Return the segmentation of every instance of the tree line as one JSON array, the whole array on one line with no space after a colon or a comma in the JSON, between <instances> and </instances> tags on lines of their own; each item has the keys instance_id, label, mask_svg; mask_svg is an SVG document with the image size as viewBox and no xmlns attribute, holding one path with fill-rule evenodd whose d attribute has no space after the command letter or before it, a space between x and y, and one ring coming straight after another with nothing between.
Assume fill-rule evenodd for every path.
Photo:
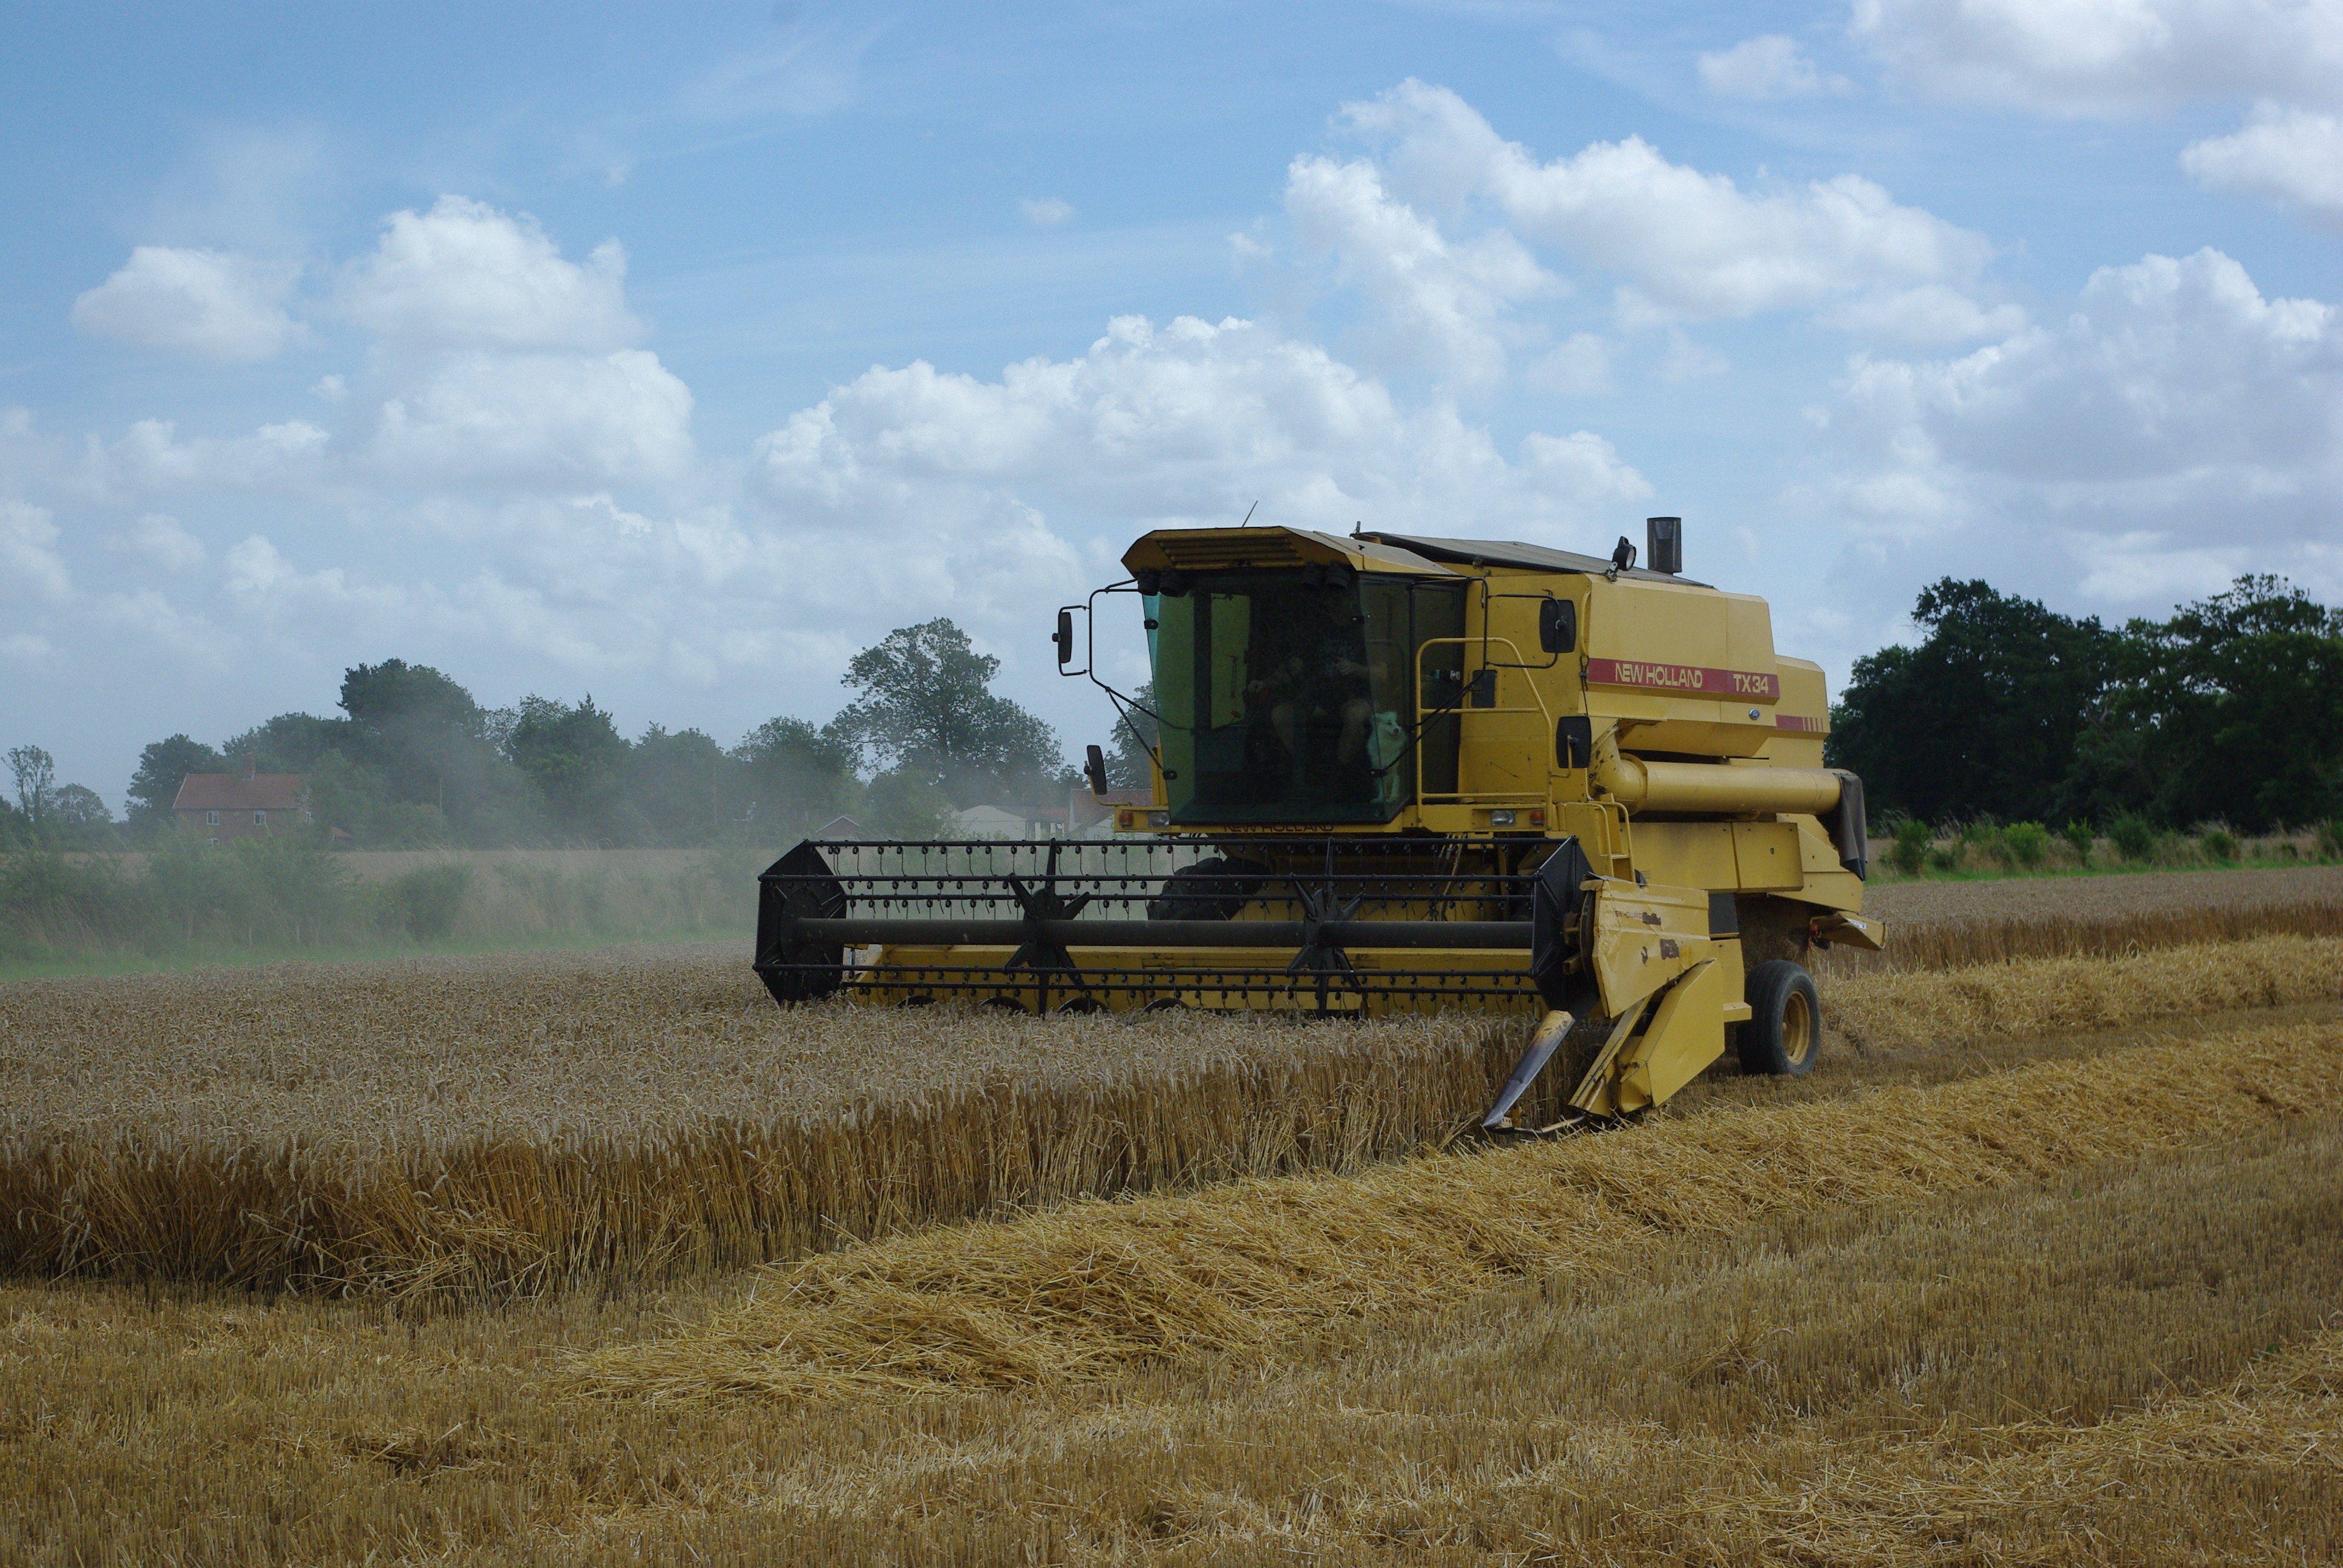
<instances>
[{"instance_id":1,"label":"tree line","mask_svg":"<svg viewBox=\"0 0 2343 1568\"><path fill-rule=\"evenodd\" d=\"M347 670L335 714L283 713L213 746L180 732L145 747L127 791L126 820L117 823L98 793L79 784L57 785L48 754L27 745L8 753L17 799L0 803L0 844L106 848L152 840L165 828L183 779L197 771L305 774L314 828L339 829L364 848L535 845L696 846L750 833L762 841L800 836L843 813L877 836L934 838L955 809L1061 801L1077 779L1050 724L991 688L1000 666L948 618L897 629L852 658L841 680L854 697L829 723L777 716L728 748L702 730L650 725L630 740L590 695L574 705L531 695L512 708L488 709L439 669L395 658Z\"/></svg>"},{"instance_id":2,"label":"tree line","mask_svg":"<svg viewBox=\"0 0 2343 1568\"><path fill-rule=\"evenodd\" d=\"M2023 821L2108 827L2119 821L2177 830L2211 823L2258 834L2343 817L2343 611L2321 606L2278 577L2250 576L2162 619L2135 618L2117 628L2061 615L1979 580L1943 579L1919 593L1913 618L1925 635L1916 647L1892 646L1858 660L1833 710L1827 759L1863 777L1875 823L1905 819L1933 824Z\"/></svg>"},{"instance_id":3,"label":"tree line","mask_svg":"<svg viewBox=\"0 0 2343 1568\"><path fill-rule=\"evenodd\" d=\"M853 656L841 679L854 698L827 724L778 716L728 748L703 731L649 726L630 741L590 696L572 705L531 695L511 709L488 709L441 671L394 658L347 671L336 716L284 713L213 747L179 733L144 749L119 825L95 789L57 782L47 753L27 745L6 753L16 799L0 802L0 844L101 848L153 838L188 772L257 770L307 775L314 819L369 848L529 844L698 845L745 832L766 841L804 833L843 813L880 837L934 837L955 808L1058 801L1079 782L1049 724L990 688L1000 667L948 618L900 628ZM2033 821L2107 826L2120 819L2177 829L2217 821L2252 833L2343 818L2343 615L2274 576L2247 576L2211 598L2114 628L1974 581L1945 578L1920 592L1913 614L1923 638L1861 658L1833 709L1827 760L1863 775L1875 821ZM1147 785L1150 691L1141 688L1141 711L1115 725L1106 751L1110 781L1120 789Z\"/></svg>"}]
</instances>

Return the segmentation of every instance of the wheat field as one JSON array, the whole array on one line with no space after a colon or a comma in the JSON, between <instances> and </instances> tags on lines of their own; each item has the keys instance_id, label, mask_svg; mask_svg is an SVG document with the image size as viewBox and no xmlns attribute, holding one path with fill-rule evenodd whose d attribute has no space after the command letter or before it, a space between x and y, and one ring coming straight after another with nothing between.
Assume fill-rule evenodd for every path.
<instances>
[{"instance_id":1,"label":"wheat field","mask_svg":"<svg viewBox=\"0 0 2343 1568\"><path fill-rule=\"evenodd\" d=\"M2298 879L2210 898L2017 909L1997 961L1963 964L1990 911L1890 917L1929 962L1822 968L1831 1044L1809 1079L1744 1079L1723 1064L1659 1114L1596 1136L1494 1147L1456 1136L1508 1068L1527 1020L1311 1024L771 1009L730 955L699 950L230 971L0 986L0 1563L2294 1563L2343 1557L2343 930Z\"/></svg>"},{"instance_id":2,"label":"wheat field","mask_svg":"<svg viewBox=\"0 0 2343 1568\"><path fill-rule=\"evenodd\" d=\"M2236 941L2270 935L2343 936L2343 867L2308 867L2221 872L2138 873L2091 878L2008 879L1990 881L1900 883L1866 889L1865 910L1888 923L1889 945L1879 954L1841 948L1814 956L1817 973L1850 973L1953 969L2023 959L2058 957L2113 957L2160 948Z\"/></svg>"},{"instance_id":3,"label":"wheat field","mask_svg":"<svg viewBox=\"0 0 2343 1568\"><path fill-rule=\"evenodd\" d=\"M1206 1335L1024 1377L777 1387L770 1310L791 1298L754 1275L679 1296L558 1296L416 1316L385 1304L71 1283L0 1289L0 1457L16 1483L0 1526L0 1559L22 1562L533 1563L594 1562L1487 1563L1492 1562L2077 1563L2322 1562L2343 1548L2335 1309L2343 1293L2343 1195L2335 1186L2343 1021L2249 1028L2193 1047L2144 1046L1946 1083L1783 1109L1720 1107L1643 1130L1455 1161L1481 1179L1476 1235L1531 1234L1511 1264L1369 1299L1288 1285L1275 1332L1222 1343ZM1092 1273L1089 1309L1051 1328L1110 1350L1152 1312ZM1120 1206L1208 1205L1267 1224L1279 1211L1258 1182ZM1994 1168L1906 1169L1897 1151L1941 1161L1947 1129L2000 1140ZM1773 1144L1803 1117L1802 1158L1754 1193L1743 1179ZM1049 1217L963 1230L955 1244L1034 1258L1011 1240ZM1405 1167L1266 1184L1350 1190ZM1280 1255L1310 1232L1302 1205L1287 1203ZM1007 1282L998 1274L946 1282L965 1296ZM718 1376L746 1343L757 1377ZM860 1250L898 1259L908 1236ZM1524 1224L1554 1207L1580 1223ZM1542 1187L1560 1201L1507 1211Z\"/></svg>"},{"instance_id":4,"label":"wheat field","mask_svg":"<svg viewBox=\"0 0 2343 1568\"><path fill-rule=\"evenodd\" d=\"M1347 1171L1450 1140L1469 1128L1513 1065L1527 1018L1297 1023L1179 1014L1041 1020L982 1010L773 1009L729 961L475 960L21 983L0 990L0 1078L10 1089L0 1135L0 1270L149 1275L255 1287L493 1296L620 1280L648 1282L798 1257L908 1228L1056 1202L1304 1170ZM1865 1060L2190 1015L2343 1000L2343 939L2279 937L2104 960L2038 960L1959 970L1828 977L1826 1010L1845 1054ZM1556 1077L1532 1109L1556 1109L1571 1087Z\"/></svg>"}]
</instances>

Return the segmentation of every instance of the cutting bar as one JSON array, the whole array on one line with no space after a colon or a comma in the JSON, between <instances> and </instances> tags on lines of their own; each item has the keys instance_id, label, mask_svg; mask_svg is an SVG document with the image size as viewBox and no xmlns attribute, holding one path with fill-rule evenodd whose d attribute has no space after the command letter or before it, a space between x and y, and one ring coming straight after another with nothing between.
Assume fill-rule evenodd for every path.
<instances>
[{"instance_id":1,"label":"cutting bar","mask_svg":"<svg viewBox=\"0 0 2343 1568\"><path fill-rule=\"evenodd\" d=\"M1065 947L1268 949L1299 948L1308 944L1336 948L1529 950L1533 944L1531 921L1360 920L1335 921L1206 920L965 920L846 916L797 918L786 923L789 940L847 947L885 944L915 947L1018 947L1035 938Z\"/></svg>"}]
</instances>

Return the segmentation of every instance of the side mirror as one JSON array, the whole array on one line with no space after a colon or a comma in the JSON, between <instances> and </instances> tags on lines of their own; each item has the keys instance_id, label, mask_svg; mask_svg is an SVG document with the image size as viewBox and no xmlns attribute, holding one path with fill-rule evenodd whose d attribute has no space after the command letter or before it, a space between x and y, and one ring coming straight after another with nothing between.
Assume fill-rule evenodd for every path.
<instances>
[{"instance_id":1,"label":"side mirror","mask_svg":"<svg viewBox=\"0 0 2343 1568\"><path fill-rule=\"evenodd\" d=\"M1551 654L1575 652L1577 638L1577 619L1574 600L1549 598L1542 602L1539 610L1539 639L1543 650Z\"/></svg>"},{"instance_id":2,"label":"side mirror","mask_svg":"<svg viewBox=\"0 0 2343 1568\"><path fill-rule=\"evenodd\" d=\"M1556 766L1563 770L1578 770L1590 767L1592 751L1592 728L1590 717L1583 715L1564 715L1557 722L1555 743Z\"/></svg>"},{"instance_id":3,"label":"side mirror","mask_svg":"<svg viewBox=\"0 0 2343 1568\"><path fill-rule=\"evenodd\" d=\"M1052 638L1057 649L1057 661L1061 669L1071 662L1074 653L1074 628L1071 609L1062 608L1058 611L1055 632Z\"/></svg>"},{"instance_id":4,"label":"side mirror","mask_svg":"<svg viewBox=\"0 0 2343 1568\"><path fill-rule=\"evenodd\" d=\"M1108 778L1101 746L1091 744L1086 748L1084 773L1093 797L1103 796L1108 789Z\"/></svg>"}]
</instances>

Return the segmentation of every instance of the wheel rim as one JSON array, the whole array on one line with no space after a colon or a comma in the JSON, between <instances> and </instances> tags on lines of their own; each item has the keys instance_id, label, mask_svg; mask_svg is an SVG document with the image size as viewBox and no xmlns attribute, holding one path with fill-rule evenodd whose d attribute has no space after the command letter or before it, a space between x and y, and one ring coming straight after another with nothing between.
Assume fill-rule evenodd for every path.
<instances>
[{"instance_id":1,"label":"wheel rim","mask_svg":"<svg viewBox=\"0 0 2343 1568\"><path fill-rule=\"evenodd\" d=\"M1812 1005L1803 991L1792 988L1785 1001L1782 1021L1782 1040L1785 1056L1793 1066L1802 1066L1812 1057L1814 1049L1815 1018Z\"/></svg>"}]
</instances>

